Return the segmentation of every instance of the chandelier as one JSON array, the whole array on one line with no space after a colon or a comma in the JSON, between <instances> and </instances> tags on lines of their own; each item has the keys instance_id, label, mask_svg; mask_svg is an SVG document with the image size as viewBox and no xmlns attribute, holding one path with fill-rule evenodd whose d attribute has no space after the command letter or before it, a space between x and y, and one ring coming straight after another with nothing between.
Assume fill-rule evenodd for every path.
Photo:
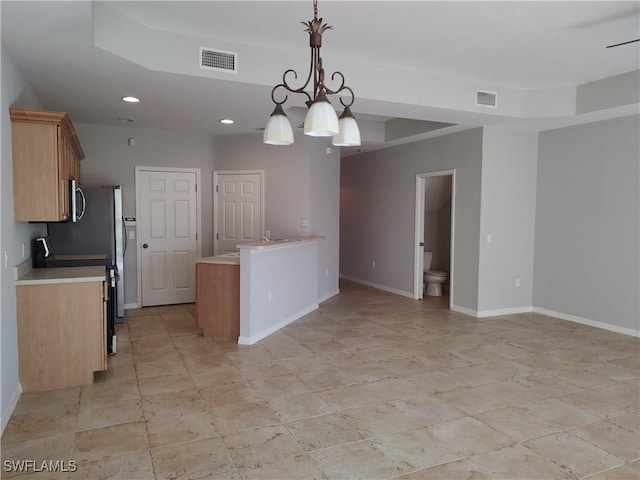
<instances>
[{"instance_id":1,"label":"chandelier","mask_svg":"<svg viewBox=\"0 0 640 480\"><path fill-rule=\"evenodd\" d=\"M344 75L338 71L334 72L331 77L331 81L340 81L338 86L334 91L325 85L325 74L320 53L323 32L332 27L322 23L323 19L318 17L317 6L317 0L313 0L314 18L307 22L300 22L307 26L305 31L309 33L311 53L310 69L305 83L298 88L291 87L287 79L291 73L294 80L299 77L293 68L283 72L282 83L278 84L272 89L271 96L275 108L265 128L262 141L267 144L278 145L288 145L294 142L292 127L282 107L289 97L287 93L281 101L276 100L276 92L282 89L288 92L303 94L307 99L305 103L309 109L304 122L304 133L309 136L320 137L332 136L332 144L336 146L359 146L361 142L359 129L350 108L354 101L354 94L352 89L345 85ZM344 106L344 110L339 119L335 111L329 102L327 95L339 94L344 91L350 95L350 100L346 104L341 96L340 103ZM311 96L306 90L313 79L313 91Z\"/></svg>"}]
</instances>

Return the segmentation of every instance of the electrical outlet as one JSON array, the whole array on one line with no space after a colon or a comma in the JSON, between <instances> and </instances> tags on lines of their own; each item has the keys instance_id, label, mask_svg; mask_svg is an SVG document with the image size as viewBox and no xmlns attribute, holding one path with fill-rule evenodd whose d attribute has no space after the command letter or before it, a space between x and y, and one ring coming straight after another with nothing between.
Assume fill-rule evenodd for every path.
<instances>
[{"instance_id":1,"label":"electrical outlet","mask_svg":"<svg viewBox=\"0 0 640 480\"><path fill-rule=\"evenodd\" d=\"M129 230L128 233L128 239L133 240L135 240L136 236L136 234L135 230Z\"/></svg>"},{"instance_id":2,"label":"electrical outlet","mask_svg":"<svg viewBox=\"0 0 640 480\"><path fill-rule=\"evenodd\" d=\"M329 275L329 269L326 269L325 274L326 277L330 276Z\"/></svg>"},{"instance_id":3,"label":"electrical outlet","mask_svg":"<svg viewBox=\"0 0 640 480\"><path fill-rule=\"evenodd\" d=\"M271 238L271 234L270 230L265 230L265 236L270 239Z\"/></svg>"},{"instance_id":4,"label":"electrical outlet","mask_svg":"<svg viewBox=\"0 0 640 480\"><path fill-rule=\"evenodd\" d=\"M9 255L7 251L4 251L4 268L6 269L8 265Z\"/></svg>"},{"instance_id":5,"label":"electrical outlet","mask_svg":"<svg viewBox=\"0 0 640 480\"><path fill-rule=\"evenodd\" d=\"M22 242L22 258L26 257L25 256L25 242Z\"/></svg>"},{"instance_id":6,"label":"electrical outlet","mask_svg":"<svg viewBox=\"0 0 640 480\"><path fill-rule=\"evenodd\" d=\"M373 261L372 262L372 268L374 269L376 268L376 264L375 260Z\"/></svg>"},{"instance_id":7,"label":"electrical outlet","mask_svg":"<svg viewBox=\"0 0 640 480\"><path fill-rule=\"evenodd\" d=\"M301 227L303 228L307 228L308 226L308 219L306 218L302 218L301 221Z\"/></svg>"},{"instance_id":8,"label":"electrical outlet","mask_svg":"<svg viewBox=\"0 0 640 480\"><path fill-rule=\"evenodd\" d=\"M515 280L515 286L516 288L520 288L521 286L521 281L519 278Z\"/></svg>"},{"instance_id":9,"label":"electrical outlet","mask_svg":"<svg viewBox=\"0 0 640 480\"><path fill-rule=\"evenodd\" d=\"M272 293L270 290L268 293L268 301L271 302L272 300Z\"/></svg>"}]
</instances>

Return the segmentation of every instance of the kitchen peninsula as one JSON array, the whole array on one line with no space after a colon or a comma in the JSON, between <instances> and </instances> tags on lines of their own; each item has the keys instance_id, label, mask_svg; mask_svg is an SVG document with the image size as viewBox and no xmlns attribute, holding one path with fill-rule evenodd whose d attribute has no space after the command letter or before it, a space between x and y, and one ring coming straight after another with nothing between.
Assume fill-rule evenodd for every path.
<instances>
[{"instance_id":1,"label":"kitchen peninsula","mask_svg":"<svg viewBox=\"0 0 640 480\"><path fill-rule=\"evenodd\" d=\"M219 339L236 341L240 344L250 345L255 343L308 313L318 308L318 246L323 237L294 237L282 239L238 245L240 252L230 253L196 259L196 311L198 326L203 329L204 335Z\"/></svg>"}]
</instances>

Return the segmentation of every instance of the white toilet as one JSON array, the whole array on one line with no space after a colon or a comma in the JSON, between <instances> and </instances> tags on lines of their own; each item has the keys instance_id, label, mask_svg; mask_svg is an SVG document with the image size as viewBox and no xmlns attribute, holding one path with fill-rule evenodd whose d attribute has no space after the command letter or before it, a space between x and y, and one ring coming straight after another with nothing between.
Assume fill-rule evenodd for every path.
<instances>
[{"instance_id":1,"label":"white toilet","mask_svg":"<svg viewBox=\"0 0 640 480\"><path fill-rule=\"evenodd\" d=\"M423 266L424 274L424 282L426 285L425 291L428 296L442 296L442 284L446 282L448 275L445 271L430 270L432 261L432 251L424 251L424 262Z\"/></svg>"}]
</instances>

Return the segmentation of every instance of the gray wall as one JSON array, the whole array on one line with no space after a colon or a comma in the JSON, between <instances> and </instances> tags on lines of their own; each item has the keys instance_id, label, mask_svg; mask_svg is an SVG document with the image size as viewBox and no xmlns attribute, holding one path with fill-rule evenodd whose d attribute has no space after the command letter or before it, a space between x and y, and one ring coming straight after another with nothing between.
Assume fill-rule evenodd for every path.
<instances>
[{"instance_id":1,"label":"gray wall","mask_svg":"<svg viewBox=\"0 0 640 480\"><path fill-rule=\"evenodd\" d=\"M450 267L451 235L451 211L452 203L449 199L438 211L438 219L437 217L438 227L437 247L438 255L437 262L434 264L436 269L450 273Z\"/></svg>"},{"instance_id":2,"label":"gray wall","mask_svg":"<svg viewBox=\"0 0 640 480\"><path fill-rule=\"evenodd\" d=\"M640 71L636 70L611 77L610 77L579 85L576 91L576 113L580 114L622 106L636 104L640 102L640 88L637 87L640 83Z\"/></svg>"},{"instance_id":3,"label":"gray wall","mask_svg":"<svg viewBox=\"0 0 640 480\"><path fill-rule=\"evenodd\" d=\"M454 305L476 311L478 299L478 276L482 153L483 130L479 128L431 139L345 158L341 166L340 271L342 275L413 295L415 224L415 192L416 174L456 169L455 253L455 278ZM377 267L371 267L374 260Z\"/></svg>"},{"instance_id":4,"label":"gray wall","mask_svg":"<svg viewBox=\"0 0 640 480\"><path fill-rule=\"evenodd\" d=\"M446 269L434 231L426 231L425 242L433 244L435 268L454 270L453 305L484 315L516 309L526 310L532 307L537 151L538 133L491 127L486 127L344 159L342 169L341 274L411 295L413 291L415 174L456 168L455 265ZM435 226L441 216L429 211L431 223ZM487 242L487 234L492 235L492 243ZM516 279L520 279L520 287L515 286Z\"/></svg>"},{"instance_id":5,"label":"gray wall","mask_svg":"<svg viewBox=\"0 0 640 480\"><path fill-rule=\"evenodd\" d=\"M535 306L556 312L638 331L640 327L639 296L640 287L639 272L640 219L639 168L640 149L639 144L640 116L632 116L544 132L540 134L535 241L535 267L533 298Z\"/></svg>"},{"instance_id":6,"label":"gray wall","mask_svg":"<svg viewBox=\"0 0 640 480\"><path fill-rule=\"evenodd\" d=\"M216 171L227 170L265 170L265 229L271 231L272 238L296 235L309 235L309 229L301 227L301 220L309 218L309 182L310 170L308 137L302 135L296 136L294 144L287 146L271 146L262 143L261 134L251 134L247 135L233 135L215 138L216 146L214 167Z\"/></svg>"},{"instance_id":7,"label":"gray wall","mask_svg":"<svg viewBox=\"0 0 640 480\"><path fill-rule=\"evenodd\" d=\"M121 185L123 192L123 211L125 216L136 216L135 207L135 166L144 166L186 168L199 168L201 172L201 183L199 190L201 197L201 252L204 257L212 254L213 199L212 195L213 169L213 140L209 134L172 131L165 131L124 127L113 127L85 124L75 124L86 157L81 164L82 183L86 186L99 186L105 184ZM135 242L130 242L125 257L125 304L137 304L137 271ZM128 138L135 138L135 146L128 146Z\"/></svg>"},{"instance_id":8,"label":"gray wall","mask_svg":"<svg viewBox=\"0 0 640 480\"><path fill-rule=\"evenodd\" d=\"M537 132L527 132L495 127L485 127L483 131L481 220L478 307L479 314L512 309L530 309L532 305L533 271L533 252L535 223L536 179L538 136ZM491 244L486 240L489 233L492 238ZM516 279L520 279L520 287L515 286Z\"/></svg>"},{"instance_id":9,"label":"gray wall","mask_svg":"<svg viewBox=\"0 0 640 480\"><path fill-rule=\"evenodd\" d=\"M429 205L429 195L425 201L424 234L424 251L432 251L432 260L430 269L442 271L449 273L450 269L451 235L451 209L452 205L451 196L451 185L448 190L438 199L436 205ZM450 185L452 181L452 175L434 178L441 178ZM427 178L427 192L432 178ZM448 199L445 199L445 194Z\"/></svg>"},{"instance_id":10,"label":"gray wall","mask_svg":"<svg viewBox=\"0 0 640 480\"><path fill-rule=\"evenodd\" d=\"M437 270L449 273L450 267L450 253L451 231L451 201L449 201L438 210L425 211L425 222L424 245L425 251L431 251L432 255L431 270Z\"/></svg>"},{"instance_id":11,"label":"gray wall","mask_svg":"<svg viewBox=\"0 0 640 480\"><path fill-rule=\"evenodd\" d=\"M14 267L31 256L31 239L46 232L44 224L31 224L13 221L13 176L11 146L11 127L8 107L41 108L41 103L31 88L22 78L16 68L14 62L3 47L1 53L1 143L0 174L1 187L0 200L0 282L0 350L2 355L0 377L2 429L6 426L19 395L19 384L17 338L16 294L14 279ZM25 243L25 255L22 254L22 243ZM8 256L6 268L4 258L5 252Z\"/></svg>"},{"instance_id":12,"label":"gray wall","mask_svg":"<svg viewBox=\"0 0 640 480\"><path fill-rule=\"evenodd\" d=\"M332 147L329 154L326 149L327 144L316 138L310 150L310 173L309 192L310 204L309 217L310 235L325 236L325 240L321 241L319 247L318 276L318 298L322 300L339 292L339 229L340 219L340 165L339 148Z\"/></svg>"},{"instance_id":13,"label":"gray wall","mask_svg":"<svg viewBox=\"0 0 640 480\"><path fill-rule=\"evenodd\" d=\"M339 148L332 148L329 154L325 149L330 146L330 140L296 135L294 144L287 146L270 146L262 143L261 134L222 136L215 139L215 170L265 170L265 228L271 231L271 238L296 235L316 235L328 237L319 245L318 286L318 298L322 299L338 291L339 199L340 165ZM308 228L301 227L301 219L308 219Z\"/></svg>"}]
</instances>

